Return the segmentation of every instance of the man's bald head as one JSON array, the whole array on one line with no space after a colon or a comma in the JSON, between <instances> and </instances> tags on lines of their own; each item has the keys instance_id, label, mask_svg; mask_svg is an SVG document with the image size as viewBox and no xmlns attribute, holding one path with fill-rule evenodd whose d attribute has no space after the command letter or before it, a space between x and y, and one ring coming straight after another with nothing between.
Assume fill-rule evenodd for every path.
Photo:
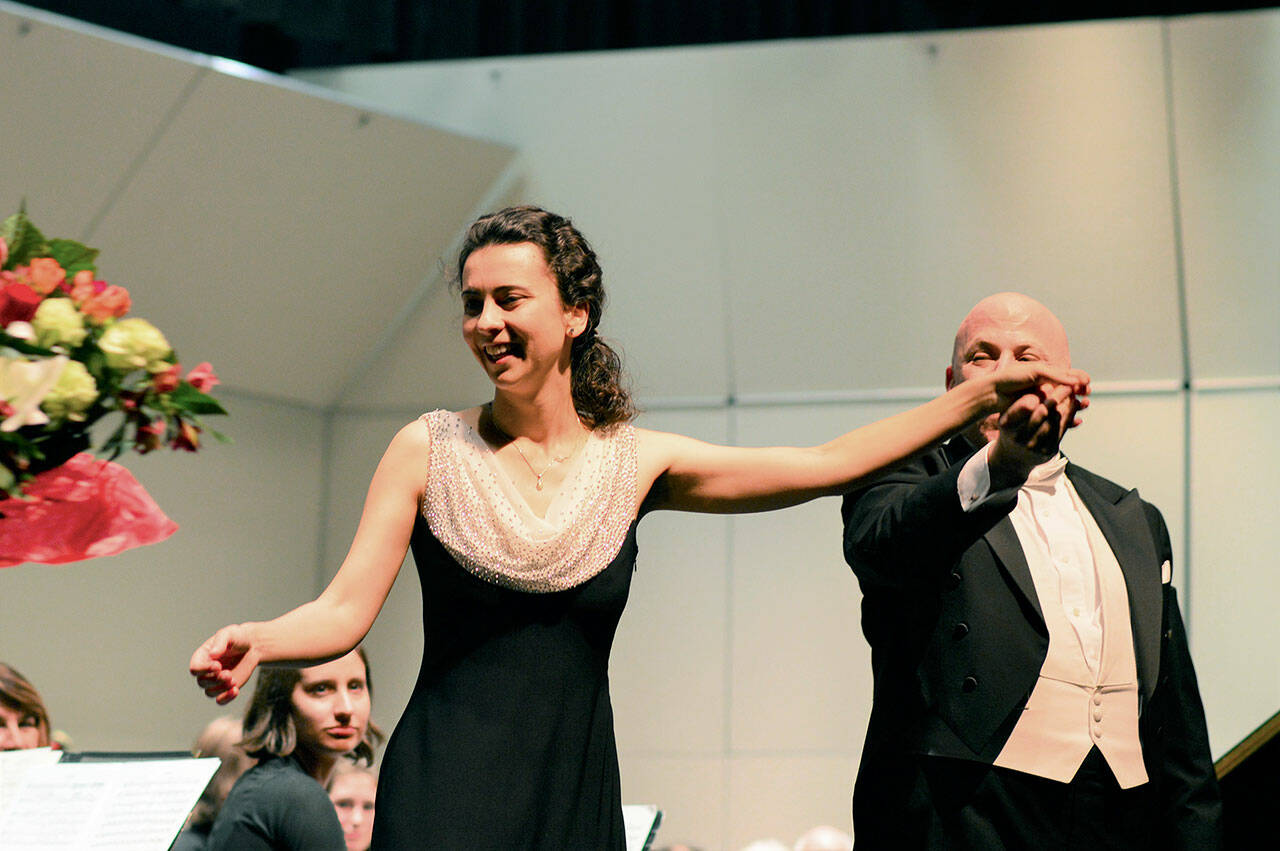
<instances>
[{"instance_id":1,"label":"man's bald head","mask_svg":"<svg viewBox=\"0 0 1280 851\"><path fill-rule=\"evenodd\" d=\"M1040 357L1029 357L1065 367L1070 365L1070 352L1065 329L1055 315L1044 305L1031 297L1015 292L1002 292L986 297L975 305L960 324L953 345L952 370L958 370L966 355L993 333L1002 334L1023 344L1024 354L1040 353Z\"/></svg>"},{"instance_id":2,"label":"man's bald head","mask_svg":"<svg viewBox=\"0 0 1280 851\"><path fill-rule=\"evenodd\" d=\"M946 385L948 389L979 374L1018 361L1038 362L1069 368L1071 361L1066 332L1061 323L1047 307L1029 296L1014 292L1003 292L986 297L973 307L961 323L954 340L952 362L946 371ZM973 426L966 434L974 443L994 437L997 429L998 414Z\"/></svg>"}]
</instances>

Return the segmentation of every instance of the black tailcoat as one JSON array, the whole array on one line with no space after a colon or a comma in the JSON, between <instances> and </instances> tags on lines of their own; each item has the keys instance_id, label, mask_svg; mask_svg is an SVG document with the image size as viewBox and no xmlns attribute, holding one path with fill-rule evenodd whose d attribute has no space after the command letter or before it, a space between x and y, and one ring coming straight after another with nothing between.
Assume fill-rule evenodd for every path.
<instances>
[{"instance_id":1,"label":"black tailcoat","mask_svg":"<svg viewBox=\"0 0 1280 851\"><path fill-rule=\"evenodd\" d=\"M992 501L966 514L957 495L957 475L974 450L959 438L847 496L843 505L845 554L863 591L862 626L872 650L874 701L854 796L855 835L860 847L911 848L928 844L908 837L929 835L934 793L921 770L929 759L946 758L989 766L1000 752L1033 689L1048 648L1048 632L1027 563L1009 516L1017 496ZM1162 580L1162 566L1173 559L1169 535L1159 511L1136 494L1071 463L1065 472L1115 554L1125 578L1139 682L1140 736L1155 809L1150 815L1157 848L1217 848L1221 813L1203 711L1174 589Z\"/></svg>"}]
</instances>

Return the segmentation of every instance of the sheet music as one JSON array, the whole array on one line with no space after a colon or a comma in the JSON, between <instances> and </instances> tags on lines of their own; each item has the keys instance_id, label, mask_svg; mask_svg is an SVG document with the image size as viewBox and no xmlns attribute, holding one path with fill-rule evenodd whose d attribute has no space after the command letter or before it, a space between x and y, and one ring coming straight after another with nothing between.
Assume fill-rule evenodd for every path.
<instances>
[{"instance_id":1,"label":"sheet music","mask_svg":"<svg viewBox=\"0 0 1280 851\"><path fill-rule=\"evenodd\" d=\"M624 828L627 851L645 851L649 848L661 819L661 811L651 805L623 805Z\"/></svg>"},{"instance_id":2,"label":"sheet music","mask_svg":"<svg viewBox=\"0 0 1280 851\"><path fill-rule=\"evenodd\" d=\"M166 851L220 762L217 758L50 764L29 770L0 819L0 847L10 851L48 851L52 849L113 849L117 851Z\"/></svg>"},{"instance_id":3,"label":"sheet music","mask_svg":"<svg viewBox=\"0 0 1280 851\"><path fill-rule=\"evenodd\" d=\"M6 810L27 772L34 767L57 763L61 758L62 752L48 747L7 751L0 751L0 821L2 821Z\"/></svg>"}]
</instances>

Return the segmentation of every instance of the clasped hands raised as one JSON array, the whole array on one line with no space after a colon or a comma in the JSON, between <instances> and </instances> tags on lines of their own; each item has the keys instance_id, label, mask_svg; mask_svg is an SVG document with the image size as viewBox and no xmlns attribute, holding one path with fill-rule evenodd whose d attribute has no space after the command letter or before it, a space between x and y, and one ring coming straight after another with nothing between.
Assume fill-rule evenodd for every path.
<instances>
[{"instance_id":1,"label":"clasped hands raised","mask_svg":"<svg viewBox=\"0 0 1280 851\"><path fill-rule=\"evenodd\" d=\"M983 424L984 437L994 441L989 459L991 465L1024 480L1032 468L1054 456L1066 431L1081 424L1080 412L1089 405L1089 375L1081 370L1046 367L1042 365L1029 365L1034 375L1029 381L1025 375L1013 375L1008 383L996 382L996 391L1003 409ZM1015 367L1001 371L1014 372ZM1022 384L1016 383L1018 378L1024 379Z\"/></svg>"}]
</instances>

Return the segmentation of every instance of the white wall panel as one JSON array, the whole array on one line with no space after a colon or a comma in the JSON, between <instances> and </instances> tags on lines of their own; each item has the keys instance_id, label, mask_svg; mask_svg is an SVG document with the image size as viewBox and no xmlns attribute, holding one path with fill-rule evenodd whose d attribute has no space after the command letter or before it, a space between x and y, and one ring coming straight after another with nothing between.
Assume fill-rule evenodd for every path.
<instances>
[{"instance_id":1,"label":"white wall panel","mask_svg":"<svg viewBox=\"0 0 1280 851\"><path fill-rule=\"evenodd\" d=\"M727 795L726 764L721 757L651 757L622 755L622 796L624 804L651 804L664 811L653 847L660 848L681 843L706 851L729 848L724 839Z\"/></svg>"},{"instance_id":2,"label":"white wall panel","mask_svg":"<svg viewBox=\"0 0 1280 851\"><path fill-rule=\"evenodd\" d=\"M1095 395L1084 415L1084 424L1067 435L1062 445L1064 453L1074 462L1127 488L1136 488L1144 499L1160 508L1170 533L1174 554L1174 583L1185 596L1187 563L1185 548L1184 490L1186 482L1184 441L1185 435L1184 399L1178 392L1154 395ZM1084 354L1076 350L1076 357L1082 367L1088 368Z\"/></svg>"},{"instance_id":3,"label":"white wall panel","mask_svg":"<svg viewBox=\"0 0 1280 851\"><path fill-rule=\"evenodd\" d=\"M1215 756L1222 755L1280 707L1280 622L1274 614L1280 595L1280 576L1275 568L1280 545L1280 500L1274 483L1280 463L1280 444L1274 424L1280 420L1280 390L1197 394L1193 397L1191 486L1192 490L1192 643Z\"/></svg>"},{"instance_id":4,"label":"white wall panel","mask_svg":"<svg viewBox=\"0 0 1280 851\"><path fill-rule=\"evenodd\" d=\"M732 580L732 744L735 751L836 750L859 753L871 704L870 652L859 628L861 597L855 578L843 559L839 499L827 498L779 512L735 517L733 527ZM879 404L737 409L737 443L744 445L812 445L902 409L902 404Z\"/></svg>"},{"instance_id":5,"label":"white wall panel","mask_svg":"<svg viewBox=\"0 0 1280 851\"><path fill-rule=\"evenodd\" d=\"M1171 21L1170 35L1180 195L1183 223L1191 359L1195 379L1280 376L1280 240L1275 239L1280 219L1280 73L1280 10L1270 10L1229 16L1199 16Z\"/></svg>"},{"instance_id":6,"label":"white wall panel","mask_svg":"<svg viewBox=\"0 0 1280 851\"><path fill-rule=\"evenodd\" d=\"M725 396L726 380L723 275L716 233L730 224L720 220L711 172L720 154L712 144L709 116L712 106L705 51L663 50L620 53L454 62L316 72L299 75L439 126L500 141L520 149L518 164L523 182L515 196L571 216L599 253L611 302L602 327L605 336L618 341L633 371L639 396Z\"/></svg>"},{"instance_id":7,"label":"white wall panel","mask_svg":"<svg viewBox=\"0 0 1280 851\"><path fill-rule=\"evenodd\" d=\"M667 755L693 756L722 755L726 742L729 567L728 560L729 518L663 511L651 513L641 521L638 532L639 553L628 604L618 631L611 660L611 689L624 784L632 756ZM683 412L654 412L641 417L640 426L674 432L724 444L728 436L728 414L722 410Z\"/></svg>"},{"instance_id":8,"label":"white wall panel","mask_svg":"<svg viewBox=\"0 0 1280 851\"><path fill-rule=\"evenodd\" d=\"M1058 312L1092 358L1099 379L1173 377L1179 372L1175 271L1159 26L1149 20L744 47L715 57L718 176L728 228L722 233L730 307L735 388L741 393L937 385L956 325L971 305L990 292L1016 288L1042 299Z\"/></svg>"},{"instance_id":9,"label":"white wall panel","mask_svg":"<svg viewBox=\"0 0 1280 851\"><path fill-rule=\"evenodd\" d=\"M324 564L319 572L326 582L337 571L353 539L360 518L367 489L381 456L398 430L414 420L415 412L398 413L335 415L332 420L328 451L326 521L324 529ZM374 680L373 718L389 735L409 699L419 671L423 645L421 587L412 556L406 555L397 579L375 623L365 641Z\"/></svg>"},{"instance_id":10,"label":"white wall panel","mask_svg":"<svg viewBox=\"0 0 1280 851\"><path fill-rule=\"evenodd\" d=\"M26 565L0 570L0 620L4 634L3 660L24 671L46 698L54 726L70 733L77 749L187 749L206 721L222 713L244 713L246 698L221 709L204 697L187 672L187 661L198 644L223 625L273 616L312 597L320 518L320 418L316 413L223 397L234 418L216 424L235 439L234 445L213 444L194 456L163 451L143 457L126 456L123 460L180 529L164 542L109 558L58 566Z\"/></svg>"},{"instance_id":11,"label":"white wall panel","mask_svg":"<svg viewBox=\"0 0 1280 851\"><path fill-rule=\"evenodd\" d=\"M851 797L857 762L857 754L796 756L788 755L736 757L730 761L729 841L722 847L735 850L759 839L772 838L781 841L789 847L801 834L818 825L830 825L851 833Z\"/></svg>"}]
</instances>

